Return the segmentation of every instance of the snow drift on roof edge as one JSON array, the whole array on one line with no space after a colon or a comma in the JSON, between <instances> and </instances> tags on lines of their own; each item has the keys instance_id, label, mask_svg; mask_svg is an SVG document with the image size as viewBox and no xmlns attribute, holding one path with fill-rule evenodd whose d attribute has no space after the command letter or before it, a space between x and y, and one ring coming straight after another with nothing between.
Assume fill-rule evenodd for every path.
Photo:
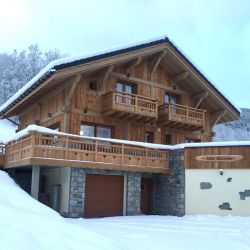
<instances>
[{"instance_id":1,"label":"snow drift on roof edge","mask_svg":"<svg viewBox=\"0 0 250 250\"><path fill-rule=\"evenodd\" d=\"M92 139L103 141L107 141L109 142L125 144L137 146L144 147L152 149L159 149L172 150L197 147L214 147L235 146L250 146L250 141L242 141L220 142L212 142L190 143L185 143L174 145L168 145L149 143L134 141L123 140L117 139L112 139L95 137L79 136L77 135L60 132L47 128L36 125L29 125L28 127L20 131L13 136L8 141L7 139L4 143L6 144L12 141L18 140L20 138L26 135L30 132L33 131L48 134L58 135L78 138L83 139Z\"/></svg>"}]
</instances>

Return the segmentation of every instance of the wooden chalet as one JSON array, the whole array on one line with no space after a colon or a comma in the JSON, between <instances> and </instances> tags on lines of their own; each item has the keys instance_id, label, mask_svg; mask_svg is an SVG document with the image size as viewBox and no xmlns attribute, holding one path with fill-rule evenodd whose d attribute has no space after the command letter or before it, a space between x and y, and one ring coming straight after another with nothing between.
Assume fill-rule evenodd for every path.
<instances>
[{"instance_id":1,"label":"wooden chalet","mask_svg":"<svg viewBox=\"0 0 250 250\"><path fill-rule=\"evenodd\" d=\"M152 180L152 176L169 175L173 173L169 151L156 147L148 147L143 144L136 145L128 141L133 141L169 145L193 142L210 142L214 134L212 128L217 123L221 123L238 119L240 113L223 95L178 49L168 38L166 38L126 48L87 57L64 59L57 60L49 65L46 70L36 77L0 108L0 118L8 118L18 115L20 123L19 130L23 130L31 123L57 131L68 133L63 135L33 131L5 146L4 168L12 170L16 174L23 169L27 171L33 167L32 177L31 183L33 195L42 200L51 199L51 187L46 187L46 181L52 185L51 180L54 174L53 169L59 170L57 184L63 185L62 190L62 198L58 210L67 216L99 216L144 213L152 213L152 195L148 194L150 189L155 189L156 181ZM119 204L117 209L106 208L96 211L93 199L94 185L100 194L106 196L116 190L112 197L107 198L108 202ZM72 187L77 185L74 178L80 174L85 174L84 180L80 180L86 198L76 209L73 204L74 196ZM136 197L130 197L129 188L140 189L141 198L137 210L129 203ZM105 138L125 140L124 142L105 141ZM49 193L50 198L39 197L39 193ZM103 140L94 139L85 139L81 136L104 138ZM136 183L138 172L140 184ZM37 182L40 178L40 191ZM35 178L37 172L39 176Z\"/></svg>"}]
</instances>

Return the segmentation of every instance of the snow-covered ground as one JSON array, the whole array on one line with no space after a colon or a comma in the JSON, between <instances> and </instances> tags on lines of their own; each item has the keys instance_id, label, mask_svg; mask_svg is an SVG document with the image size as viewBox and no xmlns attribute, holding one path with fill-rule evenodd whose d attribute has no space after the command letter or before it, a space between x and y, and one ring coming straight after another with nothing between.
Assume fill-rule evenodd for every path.
<instances>
[{"instance_id":1,"label":"snow-covered ground","mask_svg":"<svg viewBox=\"0 0 250 250\"><path fill-rule=\"evenodd\" d=\"M4 172L0 170L0 249L3 250L55 250L82 250L80 249L89 250L116 250L125 249L122 244L120 244L109 237L105 237L98 233L93 232L80 225L70 223L70 222L63 218L57 213L29 196L27 193L17 186L11 178Z\"/></svg>"},{"instance_id":2,"label":"snow-covered ground","mask_svg":"<svg viewBox=\"0 0 250 250\"><path fill-rule=\"evenodd\" d=\"M62 217L54 211L33 199L15 184L13 180L4 172L0 170L0 250L20 250L24 249L39 250L43 249L78 250L99 250L103 249L110 250L141 250L159 250L163 249L176 250L215 250L219 249L236 250L250 250L250 217L242 217L196 216L186 216L181 218L170 216L148 216L118 217L98 219L66 219Z\"/></svg>"},{"instance_id":3,"label":"snow-covered ground","mask_svg":"<svg viewBox=\"0 0 250 250\"><path fill-rule=\"evenodd\" d=\"M186 216L182 217L164 216L146 216L124 217L118 217L98 219L92 219L88 220L84 219L69 219L74 224L80 225L87 229L96 232L108 237L111 237L128 249L131 250L212 250L220 250L224 249L231 250L250 250L250 217L230 217L232 216L223 217L208 215L196 216Z\"/></svg>"}]
</instances>

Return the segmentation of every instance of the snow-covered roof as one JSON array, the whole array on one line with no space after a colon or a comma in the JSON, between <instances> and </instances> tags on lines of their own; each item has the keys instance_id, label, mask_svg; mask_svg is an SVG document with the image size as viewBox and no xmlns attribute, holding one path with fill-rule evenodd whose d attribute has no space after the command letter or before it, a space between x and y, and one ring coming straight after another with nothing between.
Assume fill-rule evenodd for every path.
<instances>
[{"instance_id":1,"label":"snow-covered roof","mask_svg":"<svg viewBox=\"0 0 250 250\"><path fill-rule=\"evenodd\" d=\"M31 91L41 84L44 80L51 76L55 71L69 67L75 66L100 59L124 53L129 52L159 44L166 43L173 47L176 52L206 81L208 85L222 97L226 103L230 105L239 115L241 112L241 110L219 90L215 85L211 83L197 67L182 53L180 49L175 46L167 37L160 37L160 38L144 41L139 43L127 44L124 46L120 46L115 48L111 48L97 51L79 56L69 57L55 60L50 63L43 69L33 78L26 84L15 94L0 107L0 115L9 109L21 100Z\"/></svg>"},{"instance_id":2,"label":"snow-covered roof","mask_svg":"<svg viewBox=\"0 0 250 250\"><path fill-rule=\"evenodd\" d=\"M219 142L212 142L190 143L186 143L174 145L168 145L149 143L134 141L123 140L117 139L102 138L98 137L94 137L95 140L112 142L114 143L118 143L131 145L143 147L154 149L159 149L172 150L188 148L205 147L223 147L228 146L226 147L235 146L250 146L250 141L241 141ZM92 139L93 141L93 137L75 135L62 132L60 132L47 128L36 125L29 125L28 127L16 133L9 136L8 140L5 141L6 144L12 141L18 140L19 139L24 136L29 134L31 132L36 132L49 134L56 135L71 137L83 139Z\"/></svg>"},{"instance_id":3,"label":"snow-covered roof","mask_svg":"<svg viewBox=\"0 0 250 250\"><path fill-rule=\"evenodd\" d=\"M12 123L6 119L2 120L0 120L0 144L4 144L6 143L14 137L16 133L15 132L17 128L17 126L16 126Z\"/></svg>"}]
</instances>

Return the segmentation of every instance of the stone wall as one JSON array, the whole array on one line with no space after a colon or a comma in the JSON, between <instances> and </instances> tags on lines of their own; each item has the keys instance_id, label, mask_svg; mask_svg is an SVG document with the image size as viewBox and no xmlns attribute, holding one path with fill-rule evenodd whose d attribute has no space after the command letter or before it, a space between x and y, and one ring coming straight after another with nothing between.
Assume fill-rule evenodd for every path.
<instances>
[{"instance_id":1,"label":"stone wall","mask_svg":"<svg viewBox=\"0 0 250 250\"><path fill-rule=\"evenodd\" d=\"M170 151L170 169L172 170L172 174L166 174L158 175L156 180L155 195L155 199L154 214L165 215L183 216L185 213L185 180L184 157L184 149L178 149Z\"/></svg>"},{"instance_id":2,"label":"stone wall","mask_svg":"<svg viewBox=\"0 0 250 250\"><path fill-rule=\"evenodd\" d=\"M86 174L84 169L76 168L71 168L70 186L69 201L69 216L72 217L83 217L84 211L85 188L85 186Z\"/></svg>"},{"instance_id":3,"label":"stone wall","mask_svg":"<svg viewBox=\"0 0 250 250\"><path fill-rule=\"evenodd\" d=\"M139 173L132 173L132 172L127 174L127 192L126 211L126 215L139 215L140 213L140 205L141 195L140 197L141 191L141 174Z\"/></svg>"}]
</instances>

